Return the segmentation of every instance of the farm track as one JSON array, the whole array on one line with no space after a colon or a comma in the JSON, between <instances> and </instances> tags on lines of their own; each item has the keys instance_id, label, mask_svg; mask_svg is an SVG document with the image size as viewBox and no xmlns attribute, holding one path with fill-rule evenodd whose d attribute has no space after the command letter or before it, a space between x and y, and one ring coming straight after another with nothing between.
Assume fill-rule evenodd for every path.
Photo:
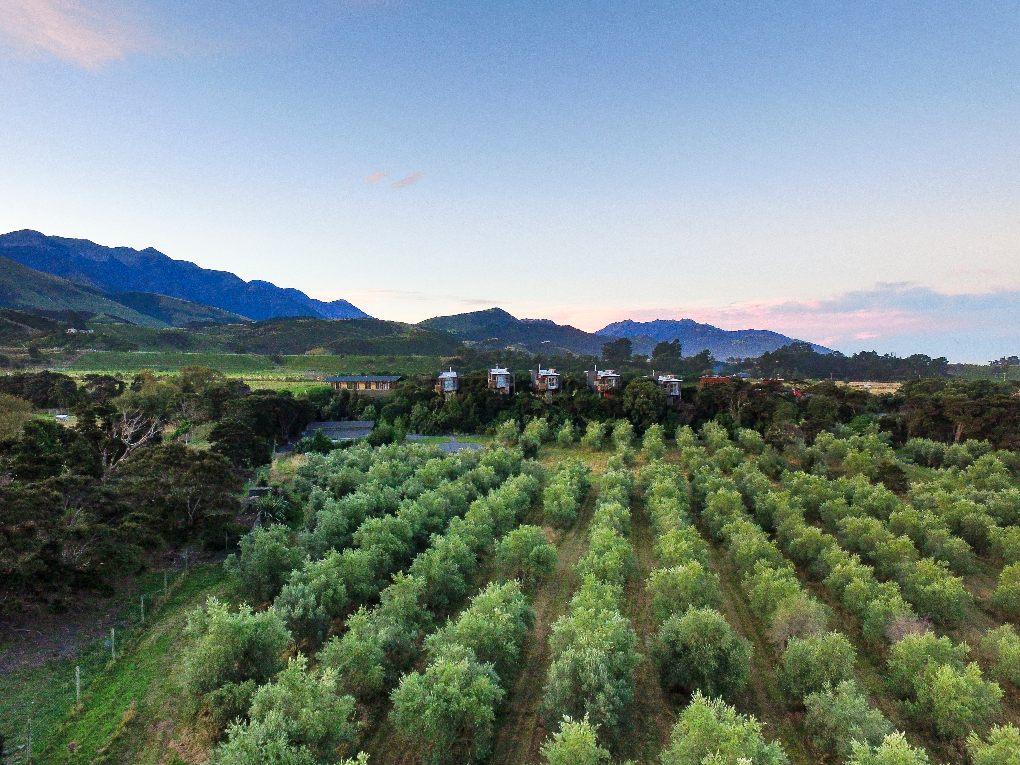
<instances>
[{"instance_id":1,"label":"farm track","mask_svg":"<svg viewBox=\"0 0 1020 765\"><path fill-rule=\"evenodd\" d=\"M775 671L779 664L779 657L760 625L759 621L751 611L741 589L738 576L723 551L714 542L699 521L698 528L709 547L712 568L719 577L722 596L721 611L732 626L752 643L752 661L748 688L734 701L742 712L753 714L764 726L765 736L780 740L792 763L803 765L814 765L818 761L809 754L805 745L806 735L799 715L791 715L786 709Z\"/></svg>"},{"instance_id":2,"label":"farm track","mask_svg":"<svg viewBox=\"0 0 1020 765\"><path fill-rule=\"evenodd\" d=\"M638 763L654 763L667 742L675 720L674 705L662 689L659 672L652 655L652 646L658 627L652 612L652 600L645 585L648 575L658 566L654 553L654 535L642 500L635 499L631 507L631 541L634 548L637 564L636 574L628 583L625 594L625 612L630 618L638 638L638 648L642 658L635 670L635 699L626 736L620 747L619 756L624 760L633 760Z\"/></svg>"},{"instance_id":3,"label":"farm track","mask_svg":"<svg viewBox=\"0 0 1020 765\"><path fill-rule=\"evenodd\" d=\"M596 493L594 488L587 497L577 522L572 529L554 534L561 534L557 547L558 555L556 568L552 575L537 588L532 601L535 612L535 624L524 645L520 666L521 670L503 705L502 722L496 734L492 754L489 761L492 765L529 765L540 761L540 748L548 733L541 711L542 694L550 658L548 640L552 624L566 611L571 595L576 587L575 564L587 547L588 527L592 516ZM540 517L533 520L540 525Z\"/></svg>"}]
</instances>

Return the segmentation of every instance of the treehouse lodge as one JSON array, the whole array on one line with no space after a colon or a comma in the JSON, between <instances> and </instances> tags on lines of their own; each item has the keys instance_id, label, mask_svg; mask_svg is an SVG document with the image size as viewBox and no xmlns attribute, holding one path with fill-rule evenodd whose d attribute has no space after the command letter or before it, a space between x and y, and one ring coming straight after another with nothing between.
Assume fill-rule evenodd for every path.
<instances>
[{"instance_id":1,"label":"treehouse lodge","mask_svg":"<svg viewBox=\"0 0 1020 765\"><path fill-rule=\"evenodd\" d=\"M681 401L681 389L682 379L670 374L662 374L656 375L653 370L653 379L656 383L664 392L669 404L675 404Z\"/></svg>"},{"instance_id":2,"label":"treehouse lodge","mask_svg":"<svg viewBox=\"0 0 1020 765\"><path fill-rule=\"evenodd\" d=\"M506 368L499 367L488 369L488 378L487 385L488 389L504 395L509 395L513 390L513 376L510 370Z\"/></svg>"},{"instance_id":3,"label":"treehouse lodge","mask_svg":"<svg viewBox=\"0 0 1020 765\"><path fill-rule=\"evenodd\" d=\"M435 387L435 391L449 396L457 393L460 386L459 374L451 368L447 371L443 371L438 375Z\"/></svg>"},{"instance_id":4,"label":"treehouse lodge","mask_svg":"<svg viewBox=\"0 0 1020 765\"><path fill-rule=\"evenodd\" d=\"M601 396L606 397L610 396L617 392L622 386L622 377L614 370L608 369L604 370L600 370L596 369L586 372L587 383L589 387Z\"/></svg>"},{"instance_id":5,"label":"treehouse lodge","mask_svg":"<svg viewBox=\"0 0 1020 765\"><path fill-rule=\"evenodd\" d=\"M561 389L561 375L554 369L542 369L540 365L537 369L531 371L532 385L534 392L552 393L557 392Z\"/></svg>"},{"instance_id":6,"label":"treehouse lodge","mask_svg":"<svg viewBox=\"0 0 1020 765\"><path fill-rule=\"evenodd\" d=\"M383 395L393 390L398 382L403 378L399 375L352 375L350 376L335 376L326 378L325 382L330 383L334 390L348 390L367 395Z\"/></svg>"}]
</instances>

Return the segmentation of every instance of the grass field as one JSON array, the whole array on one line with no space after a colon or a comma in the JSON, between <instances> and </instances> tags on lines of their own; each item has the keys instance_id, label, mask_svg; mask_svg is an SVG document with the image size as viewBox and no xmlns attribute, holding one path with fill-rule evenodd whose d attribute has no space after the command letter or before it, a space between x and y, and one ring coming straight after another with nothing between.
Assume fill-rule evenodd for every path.
<instances>
[{"instance_id":1,"label":"grass field","mask_svg":"<svg viewBox=\"0 0 1020 765\"><path fill-rule=\"evenodd\" d=\"M433 356L357 355L300 355L276 356L211 352L146 352L92 351L84 354L67 367L67 371L80 374L91 373L129 374L144 369L167 373L175 372L186 366L205 366L228 375L257 381L314 379L335 374L373 374L432 375L442 367L442 358Z\"/></svg>"}]
</instances>

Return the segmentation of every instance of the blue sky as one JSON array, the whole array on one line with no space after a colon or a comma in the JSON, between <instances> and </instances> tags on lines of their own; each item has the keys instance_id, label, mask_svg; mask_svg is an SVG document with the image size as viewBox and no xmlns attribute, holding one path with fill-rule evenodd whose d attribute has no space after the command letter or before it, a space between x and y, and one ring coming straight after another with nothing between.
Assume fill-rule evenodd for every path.
<instances>
[{"instance_id":1,"label":"blue sky","mask_svg":"<svg viewBox=\"0 0 1020 765\"><path fill-rule=\"evenodd\" d=\"M407 321L498 304L521 316L544 316L593 330L616 318L692 317L730 328L766 327L850 351L864 348L980 361L1020 350L1020 3L587 3L263 2L176 0L0 0L0 229L30 228L112 244L157 247L169 255L298 288L320 298L346 297L375 315Z\"/></svg>"}]
</instances>

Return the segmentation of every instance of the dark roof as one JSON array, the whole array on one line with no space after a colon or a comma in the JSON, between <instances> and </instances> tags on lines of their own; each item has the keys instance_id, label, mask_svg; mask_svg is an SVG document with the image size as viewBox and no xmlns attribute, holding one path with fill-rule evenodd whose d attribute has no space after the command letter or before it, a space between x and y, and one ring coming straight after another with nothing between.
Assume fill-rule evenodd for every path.
<instances>
[{"instance_id":1,"label":"dark roof","mask_svg":"<svg viewBox=\"0 0 1020 765\"><path fill-rule=\"evenodd\" d=\"M348 376L332 376L325 379L326 382L396 382L402 379L402 375L350 375Z\"/></svg>"},{"instance_id":2,"label":"dark roof","mask_svg":"<svg viewBox=\"0 0 1020 765\"><path fill-rule=\"evenodd\" d=\"M304 432L304 436L312 436L317 430L333 440L355 440L367 437L375 425L374 421L320 421L309 423Z\"/></svg>"}]
</instances>

